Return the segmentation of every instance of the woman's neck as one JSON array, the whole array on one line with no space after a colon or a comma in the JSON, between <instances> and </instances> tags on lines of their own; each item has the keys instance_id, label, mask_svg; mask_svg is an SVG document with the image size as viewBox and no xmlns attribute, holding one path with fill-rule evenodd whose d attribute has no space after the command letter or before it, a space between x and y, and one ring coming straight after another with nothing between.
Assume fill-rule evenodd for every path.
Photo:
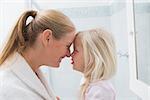
<instances>
[{"instance_id":1,"label":"woman's neck","mask_svg":"<svg viewBox=\"0 0 150 100\"><path fill-rule=\"evenodd\" d=\"M35 73L36 71L40 66L41 65L40 62L40 57L38 57L39 53L38 55L38 52L37 52L31 48L27 50L22 53L22 55L27 62Z\"/></svg>"}]
</instances>

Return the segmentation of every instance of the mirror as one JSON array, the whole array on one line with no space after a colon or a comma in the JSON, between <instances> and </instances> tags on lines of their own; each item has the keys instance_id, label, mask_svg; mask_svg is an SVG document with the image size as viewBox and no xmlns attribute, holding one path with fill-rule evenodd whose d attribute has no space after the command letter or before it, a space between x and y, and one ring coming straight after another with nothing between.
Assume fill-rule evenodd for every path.
<instances>
[{"instance_id":1,"label":"mirror","mask_svg":"<svg viewBox=\"0 0 150 100\"><path fill-rule=\"evenodd\" d=\"M149 40L150 36L150 2L138 2L138 0L134 0L134 19L135 17L134 21L135 27L134 26L135 30L135 34L136 56L137 73L137 79L149 85L150 85L150 38Z\"/></svg>"}]
</instances>

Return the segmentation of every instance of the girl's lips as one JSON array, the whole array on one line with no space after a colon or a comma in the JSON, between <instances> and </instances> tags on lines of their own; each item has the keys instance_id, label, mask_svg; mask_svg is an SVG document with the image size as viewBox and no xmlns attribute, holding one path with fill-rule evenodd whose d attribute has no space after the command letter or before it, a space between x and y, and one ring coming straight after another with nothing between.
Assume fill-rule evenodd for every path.
<instances>
[{"instance_id":1,"label":"girl's lips","mask_svg":"<svg viewBox=\"0 0 150 100\"><path fill-rule=\"evenodd\" d=\"M71 64L74 64L74 61L72 61Z\"/></svg>"},{"instance_id":2,"label":"girl's lips","mask_svg":"<svg viewBox=\"0 0 150 100\"><path fill-rule=\"evenodd\" d=\"M72 59L70 60L72 60L71 64L74 64L74 60Z\"/></svg>"}]
</instances>

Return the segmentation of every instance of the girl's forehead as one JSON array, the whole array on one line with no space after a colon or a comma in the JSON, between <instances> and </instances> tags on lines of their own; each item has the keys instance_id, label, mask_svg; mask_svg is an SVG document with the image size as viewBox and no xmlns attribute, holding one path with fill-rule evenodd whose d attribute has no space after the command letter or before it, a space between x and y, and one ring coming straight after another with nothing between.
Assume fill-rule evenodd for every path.
<instances>
[{"instance_id":1,"label":"girl's forehead","mask_svg":"<svg viewBox=\"0 0 150 100\"><path fill-rule=\"evenodd\" d=\"M75 39L74 43L75 47L82 47L82 43L80 38L78 37L76 38Z\"/></svg>"},{"instance_id":2,"label":"girl's forehead","mask_svg":"<svg viewBox=\"0 0 150 100\"><path fill-rule=\"evenodd\" d=\"M80 38L77 36L74 41L75 44L78 44L80 42Z\"/></svg>"}]
</instances>

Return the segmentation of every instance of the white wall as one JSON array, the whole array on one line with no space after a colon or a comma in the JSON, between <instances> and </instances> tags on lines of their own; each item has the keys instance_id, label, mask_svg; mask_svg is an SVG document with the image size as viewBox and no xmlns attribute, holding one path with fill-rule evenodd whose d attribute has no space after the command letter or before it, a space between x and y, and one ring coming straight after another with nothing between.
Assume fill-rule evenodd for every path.
<instances>
[{"instance_id":1,"label":"white wall","mask_svg":"<svg viewBox=\"0 0 150 100\"><path fill-rule=\"evenodd\" d=\"M0 3L0 8L1 10L0 15L1 13L0 18L0 49L3 47L1 47L3 42L5 42L5 40L12 27L13 27L16 22L16 21L22 12L22 11L26 9L26 4L25 0L1 0Z\"/></svg>"}]
</instances>

